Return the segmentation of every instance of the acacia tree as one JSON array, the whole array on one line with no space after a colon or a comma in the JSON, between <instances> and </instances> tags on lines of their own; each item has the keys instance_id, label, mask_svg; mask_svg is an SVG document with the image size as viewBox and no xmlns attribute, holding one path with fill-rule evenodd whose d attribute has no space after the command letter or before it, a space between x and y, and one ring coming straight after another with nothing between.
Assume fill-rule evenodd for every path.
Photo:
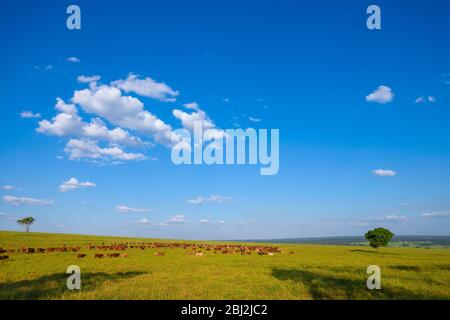
<instances>
[{"instance_id":1,"label":"acacia tree","mask_svg":"<svg viewBox=\"0 0 450 320\"><path fill-rule=\"evenodd\" d=\"M28 234L31 224L33 224L35 221L36 220L32 217L27 217L22 219L21 219L16 222L21 225L25 228L25 229Z\"/></svg>"},{"instance_id":2,"label":"acacia tree","mask_svg":"<svg viewBox=\"0 0 450 320\"><path fill-rule=\"evenodd\" d=\"M365 238L369 241L369 245L374 248L378 248L383 246L387 246L390 241L394 235L392 232L387 229L383 228L376 228L372 230L370 230L365 234Z\"/></svg>"}]
</instances>

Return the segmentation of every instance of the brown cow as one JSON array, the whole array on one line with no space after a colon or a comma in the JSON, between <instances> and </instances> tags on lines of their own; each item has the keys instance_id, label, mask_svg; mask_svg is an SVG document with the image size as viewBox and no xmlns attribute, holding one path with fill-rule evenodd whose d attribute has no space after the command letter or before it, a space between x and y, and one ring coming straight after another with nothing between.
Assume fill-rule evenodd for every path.
<instances>
[{"instance_id":1,"label":"brown cow","mask_svg":"<svg viewBox=\"0 0 450 320\"><path fill-rule=\"evenodd\" d=\"M4 256L0 256L0 260L4 260L9 259L9 256L7 255L2 255Z\"/></svg>"},{"instance_id":2,"label":"brown cow","mask_svg":"<svg viewBox=\"0 0 450 320\"><path fill-rule=\"evenodd\" d=\"M126 253L121 254L122 257L128 257L128 254Z\"/></svg>"},{"instance_id":3,"label":"brown cow","mask_svg":"<svg viewBox=\"0 0 450 320\"><path fill-rule=\"evenodd\" d=\"M86 254L84 254L78 253L77 256L77 258L82 258L86 257Z\"/></svg>"},{"instance_id":4,"label":"brown cow","mask_svg":"<svg viewBox=\"0 0 450 320\"><path fill-rule=\"evenodd\" d=\"M94 258L103 258L104 256L104 254L96 254L95 253Z\"/></svg>"}]
</instances>

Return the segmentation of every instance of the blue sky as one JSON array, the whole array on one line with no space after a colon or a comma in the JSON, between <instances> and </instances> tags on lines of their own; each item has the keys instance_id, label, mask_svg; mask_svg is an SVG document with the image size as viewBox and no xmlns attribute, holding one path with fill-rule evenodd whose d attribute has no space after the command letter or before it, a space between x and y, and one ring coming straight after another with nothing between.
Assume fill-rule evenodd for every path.
<instances>
[{"instance_id":1,"label":"blue sky","mask_svg":"<svg viewBox=\"0 0 450 320\"><path fill-rule=\"evenodd\" d=\"M4 1L0 13L1 116L0 121L0 230L19 230L16 218L32 215L38 220L31 229L36 231L196 239L229 239L361 235L371 227L384 226L398 234L449 235L450 225L450 104L450 26L448 1L377 1L382 13L382 30L367 30L366 25L368 1L193 1L127 1L122 3L101 1L76 1L81 9L81 30L67 30L66 23L68 1ZM276 176L260 176L258 166L176 166L171 162L169 143L164 139L183 124L173 110L187 117L198 116L218 129L237 128L276 128L280 130L280 170ZM133 107L142 106L140 115L153 115L149 122L126 116L119 101L130 101ZM194 102L200 105L196 110L182 106ZM95 100L101 92L110 98ZM58 96L62 102L55 108Z\"/></svg>"}]
</instances>

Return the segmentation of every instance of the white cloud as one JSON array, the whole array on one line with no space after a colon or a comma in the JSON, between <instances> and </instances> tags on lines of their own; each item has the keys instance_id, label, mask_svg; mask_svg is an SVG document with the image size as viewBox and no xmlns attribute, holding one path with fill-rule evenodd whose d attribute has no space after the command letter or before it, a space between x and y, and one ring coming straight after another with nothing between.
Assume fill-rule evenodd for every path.
<instances>
[{"instance_id":1,"label":"white cloud","mask_svg":"<svg viewBox=\"0 0 450 320\"><path fill-rule=\"evenodd\" d=\"M99 118L93 118L90 123L83 122L77 112L77 107L73 104L66 104L62 99L58 98L55 107L56 110L61 111L51 121L43 120L39 122L39 126L36 130L41 133L50 135L61 136L81 136L98 140L102 140L117 144L122 144L128 146L144 146L145 144L142 140L136 137L132 136L126 131L121 128L115 128L111 130L107 128L105 123Z\"/></svg>"},{"instance_id":2,"label":"white cloud","mask_svg":"<svg viewBox=\"0 0 450 320\"><path fill-rule=\"evenodd\" d=\"M211 195L207 197L201 197L201 196L191 199L187 200L187 203L191 204L200 205L201 205L208 202L221 203L229 202L233 200L233 198L220 195Z\"/></svg>"},{"instance_id":3,"label":"white cloud","mask_svg":"<svg viewBox=\"0 0 450 320\"><path fill-rule=\"evenodd\" d=\"M167 101L171 102L176 100L176 98L179 94L179 92L172 89L164 83L158 82L149 77L143 79L139 79L137 75L130 74L127 79L114 81L110 84L119 88L127 93L132 92L142 96L148 97L162 101Z\"/></svg>"},{"instance_id":4,"label":"white cloud","mask_svg":"<svg viewBox=\"0 0 450 320\"><path fill-rule=\"evenodd\" d=\"M215 126L214 122L208 117L204 111L199 109L197 105L197 108L195 112L189 113L176 109L175 108L172 112L175 117L181 121L182 126L192 132L193 132L194 128L194 122L201 122L203 131L214 128Z\"/></svg>"},{"instance_id":5,"label":"white cloud","mask_svg":"<svg viewBox=\"0 0 450 320\"><path fill-rule=\"evenodd\" d=\"M382 219L383 221L392 222L404 222L409 219L405 216L397 215L385 215L383 219Z\"/></svg>"},{"instance_id":6,"label":"white cloud","mask_svg":"<svg viewBox=\"0 0 450 320\"><path fill-rule=\"evenodd\" d=\"M246 225L256 223L256 220L240 220L232 222L237 225Z\"/></svg>"},{"instance_id":7,"label":"white cloud","mask_svg":"<svg viewBox=\"0 0 450 320\"><path fill-rule=\"evenodd\" d=\"M67 144L64 150L69 156L69 160L87 159L94 160L94 162L117 161L134 161L145 160L146 158L143 154L139 153L128 153L126 152L118 146L104 147L106 148L99 147L95 141L87 139L71 139Z\"/></svg>"},{"instance_id":8,"label":"white cloud","mask_svg":"<svg viewBox=\"0 0 450 320\"><path fill-rule=\"evenodd\" d=\"M0 189L5 190L12 190L16 189L16 187L11 185L5 185Z\"/></svg>"},{"instance_id":9,"label":"white cloud","mask_svg":"<svg viewBox=\"0 0 450 320\"><path fill-rule=\"evenodd\" d=\"M7 195L3 197L3 201L9 204L17 206L25 204L32 205L52 205L54 204L54 200L41 199L37 199L25 197L19 197Z\"/></svg>"},{"instance_id":10,"label":"white cloud","mask_svg":"<svg viewBox=\"0 0 450 320\"><path fill-rule=\"evenodd\" d=\"M209 224L210 222L210 220L208 219L200 219L199 222L201 224Z\"/></svg>"},{"instance_id":11,"label":"white cloud","mask_svg":"<svg viewBox=\"0 0 450 320\"><path fill-rule=\"evenodd\" d=\"M375 169L377 170L373 170L372 173L377 176L390 177L396 176L398 174L395 171L387 169Z\"/></svg>"},{"instance_id":12,"label":"white cloud","mask_svg":"<svg viewBox=\"0 0 450 320\"><path fill-rule=\"evenodd\" d=\"M225 222L224 220L217 220L217 223L222 224L226 223Z\"/></svg>"},{"instance_id":13,"label":"white cloud","mask_svg":"<svg viewBox=\"0 0 450 320\"><path fill-rule=\"evenodd\" d=\"M192 103L183 104L184 107L188 109L197 110L199 110L199 104L196 102L190 102Z\"/></svg>"},{"instance_id":14,"label":"white cloud","mask_svg":"<svg viewBox=\"0 0 450 320\"><path fill-rule=\"evenodd\" d=\"M95 187L96 186L94 183L90 182L82 182L80 181L76 178L73 177L68 180L63 182L59 187L59 191L61 192L65 192L78 189L81 188Z\"/></svg>"},{"instance_id":15,"label":"white cloud","mask_svg":"<svg viewBox=\"0 0 450 320\"><path fill-rule=\"evenodd\" d=\"M254 117L249 116L249 120L253 122L260 122L261 120L262 119L256 118L252 118Z\"/></svg>"},{"instance_id":16,"label":"white cloud","mask_svg":"<svg viewBox=\"0 0 450 320\"><path fill-rule=\"evenodd\" d=\"M81 75L77 77L77 81L80 83L93 83L97 82L102 78L98 75L96 75L90 76Z\"/></svg>"},{"instance_id":17,"label":"white cloud","mask_svg":"<svg viewBox=\"0 0 450 320\"><path fill-rule=\"evenodd\" d=\"M60 136L73 135L80 134L82 126L84 125L82 119L78 116L76 107L72 104L66 104L62 99L58 97L55 106L56 110L61 111L50 121L45 119L39 122L39 127L35 130L44 134Z\"/></svg>"},{"instance_id":18,"label":"white cloud","mask_svg":"<svg viewBox=\"0 0 450 320\"><path fill-rule=\"evenodd\" d=\"M166 222L166 224L183 224L187 222L184 215L178 214L179 215L171 216Z\"/></svg>"},{"instance_id":19,"label":"white cloud","mask_svg":"<svg viewBox=\"0 0 450 320\"><path fill-rule=\"evenodd\" d=\"M415 99L415 103L421 103L426 102L426 101L431 103L436 102L436 98L434 96L430 96L426 97L420 96L422 97L419 97Z\"/></svg>"},{"instance_id":20,"label":"white cloud","mask_svg":"<svg viewBox=\"0 0 450 320\"><path fill-rule=\"evenodd\" d=\"M119 127L109 130L104 122L99 118L93 118L89 124L85 124L82 128L81 135L91 138L111 142L117 144L121 144L127 146L132 146L137 147L147 145L140 138L130 135L129 132Z\"/></svg>"},{"instance_id":21,"label":"white cloud","mask_svg":"<svg viewBox=\"0 0 450 320\"><path fill-rule=\"evenodd\" d=\"M121 213L142 213L147 212L150 210L146 208L134 208L123 205L117 205L116 208L116 212Z\"/></svg>"},{"instance_id":22,"label":"white cloud","mask_svg":"<svg viewBox=\"0 0 450 320\"><path fill-rule=\"evenodd\" d=\"M118 88L102 85L103 86L75 91L72 101L82 107L85 112L98 115L106 119L110 122L121 127L152 135L157 142L170 144L176 141L178 137L172 132L172 128L161 120L148 111L144 110L144 106L142 102L136 98L129 96L122 96L121 92Z\"/></svg>"},{"instance_id":23,"label":"white cloud","mask_svg":"<svg viewBox=\"0 0 450 320\"><path fill-rule=\"evenodd\" d=\"M450 218L450 211L436 211L438 212L434 212L422 213L421 216L425 218Z\"/></svg>"},{"instance_id":24,"label":"white cloud","mask_svg":"<svg viewBox=\"0 0 450 320\"><path fill-rule=\"evenodd\" d=\"M366 95L366 100L369 102L374 102L384 104L392 101L394 97L394 95L392 91L392 89L387 86L382 85L377 88L377 89L367 96Z\"/></svg>"},{"instance_id":25,"label":"white cloud","mask_svg":"<svg viewBox=\"0 0 450 320\"><path fill-rule=\"evenodd\" d=\"M143 218L139 220L138 223L139 224L148 225L153 223L149 220L145 218Z\"/></svg>"},{"instance_id":26,"label":"white cloud","mask_svg":"<svg viewBox=\"0 0 450 320\"><path fill-rule=\"evenodd\" d=\"M74 57L70 57L66 59L67 61L72 63L76 63L80 62L79 58L72 56Z\"/></svg>"},{"instance_id":27,"label":"white cloud","mask_svg":"<svg viewBox=\"0 0 450 320\"><path fill-rule=\"evenodd\" d=\"M20 113L20 117L23 118L41 118L41 114L39 113L34 113L30 111L23 111Z\"/></svg>"}]
</instances>

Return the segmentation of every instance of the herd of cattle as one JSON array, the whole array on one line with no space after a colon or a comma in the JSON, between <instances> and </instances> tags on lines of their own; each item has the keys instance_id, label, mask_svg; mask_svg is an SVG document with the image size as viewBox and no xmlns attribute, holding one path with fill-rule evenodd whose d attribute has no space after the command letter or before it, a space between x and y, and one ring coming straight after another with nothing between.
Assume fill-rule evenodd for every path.
<instances>
[{"instance_id":1,"label":"herd of cattle","mask_svg":"<svg viewBox=\"0 0 450 320\"><path fill-rule=\"evenodd\" d=\"M188 255L202 256L207 252L217 254L226 254L239 253L243 255L250 255L253 253L260 255L265 255L272 256L276 253L282 253L281 249L273 246L253 245L225 244L216 245L212 244L178 243L166 243L162 242L142 243L132 243L127 242L123 243L116 243L97 245L88 244L87 250L93 250L98 251L93 254L94 258L103 258L107 257L111 258L124 257L128 257L128 253L123 252L129 249L138 249L142 250L151 249L184 249ZM25 253L29 254L40 253L65 252L73 252L77 253L77 258L84 258L89 255L85 253L78 253L83 248L79 246L69 246L63 245L59 247L40 248L22 247L19 249L4 249L0 247L0 260L5 260L9 259L9 255L4 255L5 253L9 254L16 253ZM156 256L165 256L164 252L157 251L153 253ZM293 252L288 253L293 254Z\"/></svg>"}]
</instances>

